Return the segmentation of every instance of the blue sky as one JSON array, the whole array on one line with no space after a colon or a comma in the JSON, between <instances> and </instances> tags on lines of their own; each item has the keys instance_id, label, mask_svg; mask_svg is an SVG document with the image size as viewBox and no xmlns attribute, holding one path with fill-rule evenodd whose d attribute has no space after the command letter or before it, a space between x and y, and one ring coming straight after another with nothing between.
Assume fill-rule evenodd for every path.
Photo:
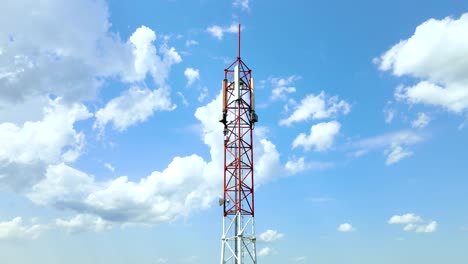
<instances>
[{"instance_id":1,"label":"blue sky","mask_svg":"<svg viewBox=\"0 0 468 264\"><path fill-rule=\"evenodd\" d=\"M466 159L468 92L468 4L464 1L306 1L216 0L116 1L24 1L4 2L0 17L0 262L17 264L42 263L217 263L220 256L222 216L217 200L222 191L222 126L216 121L221 109L220 88L224 70L237 56L236 24L242 23L242 58L251 69L256 82L256 100L259 122L255 128L256 210L257 251L259 263L319 263L324 264L365 263L466 263L468 236L468 184Z\"/></svg>"}]
</instances>

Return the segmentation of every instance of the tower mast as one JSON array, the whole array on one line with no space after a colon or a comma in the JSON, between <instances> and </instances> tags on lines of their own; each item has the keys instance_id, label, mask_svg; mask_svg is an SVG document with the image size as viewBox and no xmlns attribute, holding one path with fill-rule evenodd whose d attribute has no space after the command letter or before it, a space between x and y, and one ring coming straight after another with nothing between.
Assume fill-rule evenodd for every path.
<instances>
[{"instance_id":1,"label":"tower mast","mask_svg":"<svg viewBox=\"0 0 468 264\"><path fill-rule=\"evenodd\" d=\"M220 200L220 204L223 208L223 228L221 258L221 264L256 264L256 241L254 223L254 171L253 148L253 132L254 124L259 120L255 112L254 83L251 73L251 69L242 61L240 54L240 37L241 27L239 23L238 34L238 58L224 70L224 78L222 84L223 100L222 115L219 121L224 124L224 187L223 196Z\"/></svg>"}]
</instances>

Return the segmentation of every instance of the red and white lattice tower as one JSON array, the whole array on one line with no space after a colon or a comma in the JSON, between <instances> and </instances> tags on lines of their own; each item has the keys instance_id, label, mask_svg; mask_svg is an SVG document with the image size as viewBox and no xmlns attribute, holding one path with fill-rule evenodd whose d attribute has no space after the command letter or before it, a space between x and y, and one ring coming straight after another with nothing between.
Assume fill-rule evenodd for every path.
<instances>
[{"instance_id":1,"label":"red and white lattice tower","mask_svg":"<svg viewBox=\"0 0 468 264\"><path fill-rule=\"evenodd\" d=\"M240 56L240 26L239 24L238 43L238 57L229 67L224 70L224 79L222 83L223 100L222 113L220 121L224 126L224 191L223 196L220 200L220 204L223 208L223 228L221 258L221 264L246 264L257 263L256 250L256 241L254 225L254 171L253 148L253 131L254 125L258 120L255 110L254 93L254 84L250 69L242 60Z\"/></svg>"}]
</instances>

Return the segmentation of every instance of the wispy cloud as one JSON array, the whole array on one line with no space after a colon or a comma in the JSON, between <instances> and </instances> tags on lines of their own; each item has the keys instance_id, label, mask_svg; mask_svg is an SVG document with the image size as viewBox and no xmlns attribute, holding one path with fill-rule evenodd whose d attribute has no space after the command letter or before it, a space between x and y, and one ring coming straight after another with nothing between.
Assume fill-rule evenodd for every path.
<instances>
[{"instance_id":1,"label":"wispy cloud","mask_svg":"<svg viewBox=\"0 0 468 264\"><path fill-rule=\"evenodd\" d=\"M354 153L355 157L361 156L371 151L380 150L384 149L383 153L387 156L386 165L390 165L394 164L405 158L410 156L414 154L408 147L426 140L427 136L421 133L410 130L402 130L400 131L394 132L359 140L352 143L351 142L351 146L356 149Z\"/></svg>"},{"instance_id":2,"label":"wispy cloud","mask_svg":"<svg viewBox=\"0 0 468 264\"><path fill-rule=\"evenodd\" d=\"M326 197L310 197L312 198L307 198L306 200L307 202L316 203L326 203L334 201L334 199Z\"/></svg>"},{"instance_id":3,"label":"wispy cloud","mask_svg":"<svg viewBox=\"0 0 468 264\"><path fill-rule=\"evenodd\" d=\"M244 10L249 10L249 0L234 0L233 2L233 6L236 7L238 7Z\"/></svg>"},{"instance_id":4,"label":"wispy cloud","mask_svg":"<svg viewBox=\"0 0 468 264\"><path fill-rule=\"evenodd\" d=\"M238 31L238 25L236 24L232 24L231 26L227 27L223 27L218 25L214 25L207 28L207 32L208 32L214 37L220 40L222 40L225 33L237 33Z\"/></svg>"},{"instance_id":5,"label":"wispy cloud","mask_svg":"<svg viewBox=\"0 0 468 264\"><path fill-rule=\"evenodd\" d=\"M426 127L429 123L431 119L428 115L422 112L420 113L418 113L418 117L412 122L412 127L417 128L422 128Z\"/></svg>"},{"instance_id":6,"label":"wispy cloud","mask_svg":"<svg viewBox=\"0 0 468 264\"><path fill-rule=\"evenodd\" d=\"M259 240L263 242L272 242L280 239L284 237L284 234L277 232L279 231L269 229L262 233L258 236Z\"/></svg>"}]
</instances>

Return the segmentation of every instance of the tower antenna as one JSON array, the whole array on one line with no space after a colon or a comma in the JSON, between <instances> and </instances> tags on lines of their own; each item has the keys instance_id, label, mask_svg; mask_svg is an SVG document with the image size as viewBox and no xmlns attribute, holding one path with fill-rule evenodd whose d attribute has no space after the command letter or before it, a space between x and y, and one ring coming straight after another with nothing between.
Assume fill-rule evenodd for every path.
<instances>
[{"instance_id":1,"label":"tower antenna","mask_svg":"<svg viewBox=\"0 0 468 264\"><path fill-rule=\"evenodd\" d=\"M222 94L223 98L222 113L220 120L224 127L223 131L224 137L224 183L223 196L218 203L223 207L223 227L221 257L221 264L257 264L255 228L254 223L255 210L254 203L254 159L253 128L258 119L255 109L254 82L251 69L243 62L240 56L240 44L241 24L238 28L238 58L224 70L224 78L222 82Z\"/></svg>"},{"instance_id":2,"label":"tower antenna","mask_svg":"<svg viewBox=\"0 0 468 264\"><path fill-rule=\"evenodd\" d=\"M237 55L238 59L240 59L240 55L241 41L241 25L239 22L238 27L238 57Z\"/></svg>"}]
</instances>

